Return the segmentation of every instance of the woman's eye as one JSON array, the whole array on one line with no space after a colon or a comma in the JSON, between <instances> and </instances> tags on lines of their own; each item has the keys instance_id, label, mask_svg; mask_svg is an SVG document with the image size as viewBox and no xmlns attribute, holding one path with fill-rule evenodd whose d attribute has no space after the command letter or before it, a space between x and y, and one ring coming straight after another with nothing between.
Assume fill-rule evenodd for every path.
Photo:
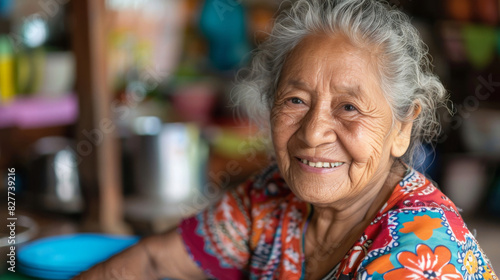
<instances>
[{"instance_id":1,"label":"woman's eye","mask_svg":"<svg viewBox=\"0 0 500 280\"><path fill-rule=\"evenodd\" d=\"M343 106L344 110L347 111L353 111L357 110L355 106L354 108L354 106L350 104L347 104Z\"/></svg>"},{"instance_id":2,"label":"woman's eye","mask_svg":"<svg viewBox=\"0 0 500 280\"><path fill-rule=\"evenodd\" d=\"M305 103L300 99L295 97L293 98L290 99L290 100L292 104L301 104Z\"/></svg>"}]
</instances>

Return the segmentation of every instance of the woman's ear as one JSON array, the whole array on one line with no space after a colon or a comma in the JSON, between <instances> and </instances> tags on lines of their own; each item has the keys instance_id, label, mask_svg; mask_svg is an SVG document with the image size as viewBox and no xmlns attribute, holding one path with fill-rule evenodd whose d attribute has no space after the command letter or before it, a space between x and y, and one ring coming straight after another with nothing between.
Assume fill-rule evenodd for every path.
<instances>
[{"instance_id":1,"label":"woman's ear","mask_svg":"<svg viewBox=\"0 0 500 280\"><path fill-rule=\"evenodd\" d=\"M397 131L391 148L391 155L396 158L403 156L407 150L410 144L412 127L413 125L413 121L417 118L421 111L421 107L417 102L413 107L413 115L411 119L407 121L398 124L399 128L395 127Z\"/></svg>"}]
</instances>

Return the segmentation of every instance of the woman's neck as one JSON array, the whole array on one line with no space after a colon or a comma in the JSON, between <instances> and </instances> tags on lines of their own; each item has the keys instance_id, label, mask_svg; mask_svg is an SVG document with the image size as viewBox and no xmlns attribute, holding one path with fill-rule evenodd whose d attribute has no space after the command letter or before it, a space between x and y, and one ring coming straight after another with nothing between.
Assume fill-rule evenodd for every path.
<instances>
[{"instance_id":1,"label":"woman's neck","mask_svg":"<svg viewBox=\"0 0 500 280\"><path fill-rule=\"evenodd\" d=\"M321 275L320 271L324 269L328 272L332 265L338 263L344 256L361 235L390 197L395 187L402 179L406 171L406 167L401 162L397 161L392 166L391 170L381 183L370 186L369 190L360 197L350 203L345 203L341 206L335 207L321 207L313 206L314 211L307 229L305 239L306 259L315 260L323 259L320 263L331 266L315 271Z\"/></svg>"},{"instance_id":2,"label":"woman's neck","mask_svg":"<svg viewBox=\"0 0 500 280\"><path fill-rule=\"evenodd\" d=\"M316 237L318 241L339 240L334 237L340 237L349 232L359 224L369 224L387 201L391 195L395 187L402 179L406 171L406 167L399 161L395 161L387 175L378 184L376 183L371 186L367 187L367 191L353 201L345 202L340 205L329 207L323 207L313 206L314 212L309 226L316 232Z\"/></svg>"}]
</instances>

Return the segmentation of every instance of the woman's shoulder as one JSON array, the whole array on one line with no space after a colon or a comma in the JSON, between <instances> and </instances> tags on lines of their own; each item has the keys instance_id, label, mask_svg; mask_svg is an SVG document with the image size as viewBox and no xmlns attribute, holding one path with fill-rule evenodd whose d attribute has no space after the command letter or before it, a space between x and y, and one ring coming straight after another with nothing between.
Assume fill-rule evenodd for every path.
<instances>
[{"instance_id":1,"label":"woman's shoulder","mask_svg":"<svg viewBox=\"0 0 500 280\"><path fill-rule=\"evenodd\" d=\"M249 200L249 214L252 220L249 247L254 253L252 262L253 270L259 271L265 267L269 270L268 264L273 262L272 266L277 265L276 261L283 257L283 253L276 244L281 244L282 237L286 237L287 246L293 246L289 244L300 244L300 233L305 225L311 209L307 203L299 200L289 188L282 177L280 172L276 164L272 164L248 182L246 186L247 196Z\"/></svg>"},{"instance_id":2,"label":"woman's shoulder","mask_svg":"<svg viewBox=\"0 0 500 280\"><path fill-rule=\"evenodd\" d=\"M420 207L402 208L388 211L380 221L377 232L368 238L370 245L358 271L359 275L367 279L432 279L432 275L442 277L439 279L497 279L492 277L494 273L490 262L480 247L478 242L463 221L461 217L455 218L455 215L439 207L429 206L418 206Z\"/></svg>"},{"instance_id":3,"label":"woman's shoulder","mask_svg":"<svg viewBox=\"0 0 500 280\"><path fill-rule=\"evenodd\" d=\"M387 209L383 209L367 230L370 247L363 261L363 273L375 279L383 275L384 279L403 279L415 277L424 277L426 273L435 273L435 275L446 275L450 279L481 279L493 273L488 259L467 227L453 202L448 198L428 179L417 171L410 169L403 180L396 187L393 194L388 202ZM424 268L428 270L419 270Z\"/></svg>"},{"instance_id":4,"label":"woman's shoulder","mask_svg":"<svg viewBox=\"0 0 500 280\"><path fill-rule=\"evenodd\" d=\"M409 168L405 176L396 187L384 208L380 212L377 218L380 220L385 220L385 224L398 227L396 232L414 230L417 237L421 234L426 237L431 237L433 230L430 228L447 227L446 231L449 235L448 239L453 240L465 241L464 236L469 232L455 204L425 176L416 170Z\"/></svg>"},{"instance_id":5,"label":"woman's shoulder","mask_svg":"<svg viewBox=\"0 0 500 280\"><path fill-rule=\"evenodd\" d=\"M434 208L443 210L445 213L450 214L459 218L460 216L458 209L455 205L440 189L436 187L434 183L424 175L412 168L409 168L404 177L395 188L387 203L382 210L389 211L389 210L396 211L414 211L420 209Z\"/></svg>"}]
</instances>

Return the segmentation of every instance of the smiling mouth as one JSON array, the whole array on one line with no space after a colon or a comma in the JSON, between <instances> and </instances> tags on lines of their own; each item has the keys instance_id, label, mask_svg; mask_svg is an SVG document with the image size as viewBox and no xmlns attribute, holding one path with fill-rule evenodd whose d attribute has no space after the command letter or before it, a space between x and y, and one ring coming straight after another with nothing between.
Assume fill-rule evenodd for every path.
<instances>
[{"instance_id":1,"label":"smiling mouth","mask_svg":"<svg viewBox=\"0 0 500 280\"><path fill-rule=\"evenodd\" d=\"M302 163L311 167L320 168L333 168L338 167L344 164L344 162L312 162L305 159L297 158Z\"/></svg>"}]
</instances>

